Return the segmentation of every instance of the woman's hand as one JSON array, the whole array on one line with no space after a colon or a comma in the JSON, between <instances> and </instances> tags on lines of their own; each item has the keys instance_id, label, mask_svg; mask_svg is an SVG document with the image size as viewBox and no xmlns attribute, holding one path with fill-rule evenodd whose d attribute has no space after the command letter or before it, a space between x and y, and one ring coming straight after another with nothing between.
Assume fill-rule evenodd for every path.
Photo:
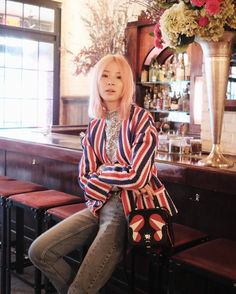
<instances>
[{"instance_id":1,"label":"woman's hand","mask_svg":"<svg viewBox=\"0 0 236 294\"><path fill-rule=\"evenodd\" d=\"M145 197L153 199L154 192L152 188L149 184L146 184L145 187L141 188L142 189L137 189L133 190L134 193L137 199L139 197L142 195Z\"/></svg>"}]
</instances>

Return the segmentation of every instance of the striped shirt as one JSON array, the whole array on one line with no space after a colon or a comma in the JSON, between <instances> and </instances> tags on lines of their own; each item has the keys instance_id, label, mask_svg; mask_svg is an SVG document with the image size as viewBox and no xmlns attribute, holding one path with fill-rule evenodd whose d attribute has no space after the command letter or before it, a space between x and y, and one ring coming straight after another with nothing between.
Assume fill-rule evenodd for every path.
<instances>
[{"instance_id":1,"label":"striped shirt","mask_svg":"<svg viewBox=\"0 0 236 294\"><path fill-rule=\"evenodd\" d=\"M106 153L105 134L105 119L95 119L90 122L85 136L82 141L83 153L79 166L79 182L81 187L84 191L87 205L93 214L97 216L97 211L104 205L109 198L113 185L121 189L121 198L125 214L128 215L131 210L130 203L130 198L135 196L132 190L136 189L140 189L149 183L152 187L155 193L156 201L160 207L166 207L172 215L178 212L165 188L158 178L156 166L154 162L155 158L157 142L157 132L151 114L147 111L140 107L132 105L129 118L122 121L119 136L118 144L116 152L116 162L112 163L109 159ZM154 200L145 197L144 201L146 207L155 207ZM102 163L105 166L99 174L97 170ZM138 200L137 207L143 208L143 202Z\"/></svg>"}]
</instances>

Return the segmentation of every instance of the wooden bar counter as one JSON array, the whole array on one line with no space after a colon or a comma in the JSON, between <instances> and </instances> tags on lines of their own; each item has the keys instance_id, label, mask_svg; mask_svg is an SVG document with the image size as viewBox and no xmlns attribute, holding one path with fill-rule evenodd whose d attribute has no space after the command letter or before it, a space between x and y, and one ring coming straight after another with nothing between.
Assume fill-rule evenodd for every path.
<instances>
[{"instance_id":1,"label":"wooden bar counter","mask_svg":"<svg viewBox=\"0 0 236 294\"><path fill-rule=\"evenodd\" d=\"M205 231L213 236L220 236L230 238L236 240L235 219L236 213L236 163L233 168L225 169L218 169L206 167L202 167L198 165L199 158L191 157L187 156L169 155L165 153L159 153L157 157L157 164L159 176L162 181L166 186L176 205L179 211L176 221ZM46 134L40 129L10 129L6 130L0 130L0 174L41 184L51 188L77 195L83 195L77 183L78 170L78 164L82 153L79 134L80 128L75 131L76 135L69 135L60 133L60 131ZM236 158L231 158L235 162Z\"/></svg>"}]
</instances>

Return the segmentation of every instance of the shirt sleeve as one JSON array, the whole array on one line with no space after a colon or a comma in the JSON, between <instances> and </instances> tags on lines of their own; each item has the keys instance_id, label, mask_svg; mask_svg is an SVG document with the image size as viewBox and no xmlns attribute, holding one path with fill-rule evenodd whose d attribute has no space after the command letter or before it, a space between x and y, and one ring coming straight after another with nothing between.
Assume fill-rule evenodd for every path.
<instances>
[{"instance_id":1,"label":"shirt sleeve","mask_svg":"<svg viewBox=\"0 0 236 294\"><path fill-rule=\"evenodd\" d=\"M79 183L85 194L85 197L88 199L100 201L103 203L106 202L107 197L109 192L113 187L108 183L106 183L100 180L97 173L97 169L100 164L98 159L89 141L89 126L88 131L82 141L83 152L82 157L80 161L79 168Z\"/></svg>"},{"instance_id":2,"label":"shirt sleeve","mask_svg":"<svg viewBox=\"0 0 236 294\"><path fill-rule=\"evenodd\" d=\"M146 116L147 121L140 130L136 133L135 138L132 144L131 149L131 157L132 159L130 164L126 166L119 164L119 163L105 167L99 176L99 179L106 184L115 185L120 188L127 189L127 190L138 189L145 186L150 180L152 175L152 171L154 163L156 151L157 141L157 132L155 127L151 118Z\"/></svg>"}]
</instances>

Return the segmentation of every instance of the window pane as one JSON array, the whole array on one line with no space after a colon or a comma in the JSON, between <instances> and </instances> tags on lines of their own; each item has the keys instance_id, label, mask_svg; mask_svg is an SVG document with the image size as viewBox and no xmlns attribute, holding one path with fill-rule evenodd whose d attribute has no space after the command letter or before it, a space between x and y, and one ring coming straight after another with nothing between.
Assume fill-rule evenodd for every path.
<instances>
[{"instance_id":1,"label":"window pane","mask_svg":"<svg viewBox=\"0 0 236 294\"><path fill-rule=\"evenodd\" d=\"M53 44L41 42L39 44L39 69L49 71L53 71L53 59L54 61L53 52Z\"/></svg>"},{"instance_id":2,"label":"window pane","mask_svg":"<svg viewBox=\"0 0 236 294\"><path fill-rule=\"evenodd\" d=\"M41 7L40 8L40 29L41 31L54 32L54 19L55 15L54 14L54 10L52 9Z\"/></svg>"},{"instance_id":3,"label":"window pane","mask_svg":"<svg viewBox=\"0 0 236 294\"><path fill-rule=\"evenodd\" d=\"M21 70L19 69L7 69L6 67L5 74L5 89L6 97L9 98L17 98L22 97L21 90L22 89L21 84Z\"/></svg>"},{"instance_id":4,"label":"window pane","mask_svg":"<svg viewBox=\"0 0 236 294\"><path fill-rule=\"evenodd\" d=\"M22 73L22 97L27 98L32 98L36 99L37 98L38 80L38 75L37 71L29 70L23 70Z\"/></svg>"},{"instance_id":5,"label":"window pane","mask_svg":"<svg viewBox=\"0 0 236 294\"><path fill-rule=\"evenodd\" d=\"M4 99L0 98L0 128L4 127Z\"/></svg>"},{"instance_id":6,"label":"window pane","mask_svg":"<svg viewBox=\"0 0 236 294\"><path fill-rule=\"evenodd\" d=\"M4 66L5 52L5 38L0 36L0 66Z\"/></svg>"},{"instance_id":7,"label":"window pane","mask_svg":"<svg viewBox=\"0 0 236 294\"><path fill-rule=\"evenodd\" d=\"M25 40L27 39L23 40L23 68L26 69L37 69L38 67L38 43L37 41L29 40Z\"/></svg>"},{"instance_id":8,"label":"window pane","mask_svg":"<svg viewBox=\"0 0 236 294\"><path fill-rule=\"evenodd\" d=\"M5 127L16 127L21 126L21 105L20 100L16 99L7 99L9 100L5 100L4 106L5 124L4 122Z\"/></svg>"},{"instance_id":9,"label":"window pane","mask_svg":"<svg viewBox=\"0 0 236 294\"><path fill-rule=\"evenodd\" d=\"M23 8L23 4L18 2L12 1L7 1L6 25L20 27L22 27L22 22Z\"/></svg>"},{"instance_id":10,"label":"window pane","mask_svg":"<svg viewBox=\"0 0 236 294\"><path fill-rule=\"evenodd\" d=\"M24 4L24 18L23 27L33 29L39 30L39 7L34 5Z\"/></svg>"},{"instance_id":11,"label":"window pane","mask_svg":"<svg viewBox=\"0 0 236 294\"><path fill-rule=\"evenodd\" d=\"M52 124L52 100L43 100L39 103L38 108L38 125L43 127L48 126Z\"/></svg>"},{"instance_id":12,"label":"window pane","mask_svg":"<svg viewBox=\"0 0 236 294\"><path fill-rule=\"evenodd\" d=\"M5 74L4 76L5 71L4 68L0 68L0 98L3 97L5 97Z\"/></svg>"},{"instance_id":13,"label":"window pane","mask_svg":"<svg viewBox=\"0 0 236 294\"><path fill-rule=\"evenodd\" d=\"M24 99L22 101L22 127L36 127L37 125L37 114L38 100Z\"/></svg>"},{"instance_id":14,"label":"window pane","mask_svg":"<svg viewBox=\"0 0 236 294\"><path fill-rule=\"evenodd\" d=\"M5 44L6 48L5 51L6 55L5 56L5 63L6 67L19 68L21 67L22 63L22 44L21 39L17 38L14 38L9 37L5 38Z\"/></svg>"},{"instance_id":15,"label":"window pane","mask_svg":"<svg viewBox=\"0 0 236 294\"><path fill-rule=\"evenodd\" d=\"M5 0L0 0L0 24L5 24Z\"/></svg>"},{"instance_id":16,"label":"window pane","mask_svg":"<svg viewBox=\"0 0 236 294\"><path fill-rule=\"evenodd\" d=\"M39 73L39 86L40 84L39 91L39 96L38 94L39 99L52 99L53 97L53 72L49 72L41 71Z\"/></svg>"}]
</instances>

